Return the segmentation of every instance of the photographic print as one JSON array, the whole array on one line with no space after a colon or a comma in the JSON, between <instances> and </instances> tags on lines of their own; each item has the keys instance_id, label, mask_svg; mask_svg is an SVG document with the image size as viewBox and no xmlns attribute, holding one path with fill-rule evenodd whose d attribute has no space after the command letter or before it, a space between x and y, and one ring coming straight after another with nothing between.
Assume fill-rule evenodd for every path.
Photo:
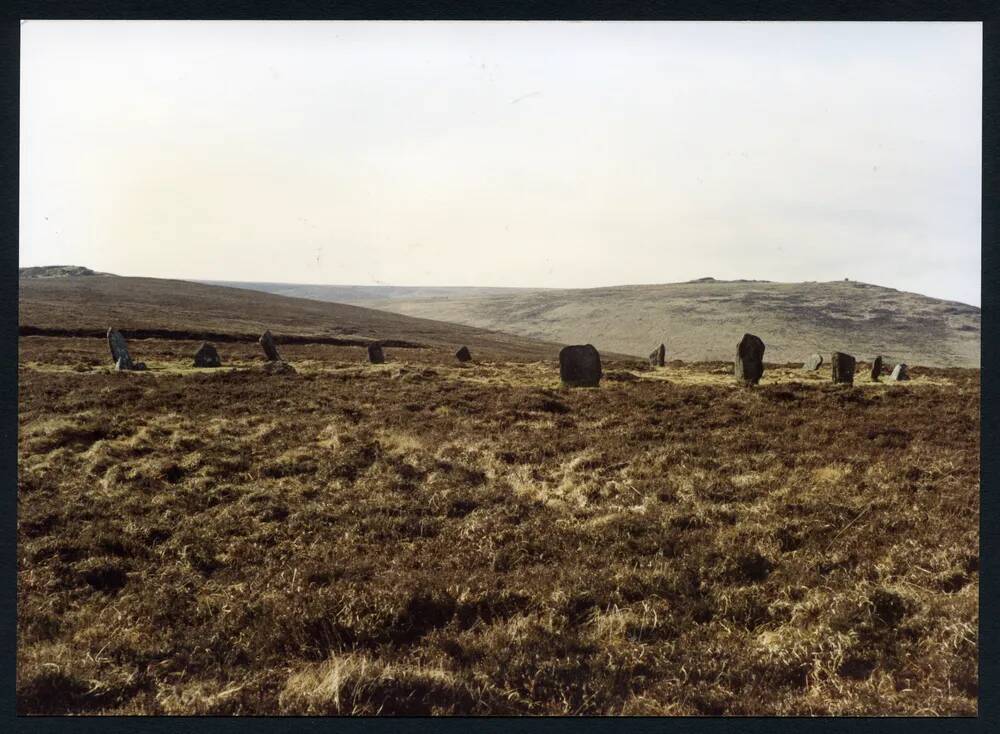
<instances>
[{"instance_id":1,"label":"photographic print","mask_svg":"<svg viewBox=\"0 0 1000 734\"><path fill-rule=\"evenodd\" d=\"M21 25L16 708L21 716L976 716L978 709L981 281L982 23L702 22L26 21Z\"/></svg>"}]
</instances>

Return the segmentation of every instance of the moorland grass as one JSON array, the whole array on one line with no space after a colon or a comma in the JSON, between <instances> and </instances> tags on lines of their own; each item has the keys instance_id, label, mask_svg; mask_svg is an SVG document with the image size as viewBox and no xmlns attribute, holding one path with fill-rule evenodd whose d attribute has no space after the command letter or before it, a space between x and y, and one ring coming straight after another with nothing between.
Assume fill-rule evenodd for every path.
<instances>
[{"instance_id":1,"label":"moorland grass","mask_svg":"<svg viewBox=\"0 0 1000 734\"><path fill-rule=\"evenodd\" d=\"M971 715L977 708L979 371L913 369L913 382L836 386L788 366L770 368L758 388L737 387L723 364L679 365L654 371L623 363L606 367L635 377L577 391L558 387L555 364L489 362L460 367L444 351L412 350L382 366L364 365L362 349L300 345L282 349L299 374L264 375L253 347L226 346L235 370L187 370L189 344L146 340L133 346L140 358L167 369L124 374L109 373L101 340L22 339L19 410L17 706L25 714L846 714ZM38 368L81 363L80 371Z\"/></svg>"}]
</instances>

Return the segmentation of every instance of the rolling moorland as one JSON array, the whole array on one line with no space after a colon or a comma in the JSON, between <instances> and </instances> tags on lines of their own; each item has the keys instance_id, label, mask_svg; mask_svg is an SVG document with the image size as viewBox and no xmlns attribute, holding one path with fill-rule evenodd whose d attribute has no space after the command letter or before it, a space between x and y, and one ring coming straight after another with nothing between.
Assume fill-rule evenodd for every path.
<instances>
[{"instance_id":1,"label":"rolling moorland","mask_svg":"<svg viewBox=\"0 0 1000 734\"><path fill-rule=\"evenodd\" d=\"M20 280L17 709L22 714L344 714L975 715L978 695L979 369L930 368L910 358L912 381L872 383L862 362L854 385L832 385L829 373L769 362L760 386L737 386L730 362L670 362L665 369L606 353L600 388L560 387L555 344L363 309L175 281L75 275ZM278 343L295 374L267 374L255 337L263 327L303 338ZM114 372L103 333L110 324L124 329L144 372ZM190 362L204 334L215 334L224 367L198 370ZM370 339L399 340L384 365L366 364L364 345ZM461 366L452 355L465 342L475 361Z\"/></svg>"},{"instance_id":2,"label":"rolling moorland","mask_svg":"<svg viewBox=\"0 0 1000 734\"><path fill-rule=\"evenodd\" d=\"M802 361L813 352L845 351L869 360L880 353L889 361L930 366L979 367L982 311L977 307L853 281L786 283L759 281L718 281L708 278L686 283L582 289L509 289L324 286L266 283L243 283L239 286L287 295L355 304L391 312L475 326L558 343L592 343L600 350L644 357L663 341L667 346L669 359L695 361L732 359L733 346L747 330L760 335L767 345L766 358L776 362Z\"/></svg>"},{"instance_id":3,"label":"rolling moorland","mask_svg":"<svg viewBox=\"0 0 1000 734\"><path fill-rule=\"evenodd\" d=\"M362 345L377 339L404 345L445 346L466 344L473 351L488 355L535 359L556 357L560 345L482 329L405 316L355 306L292 298L241 289L205 285L181 280L124 277L70 269L70 275L59 275L68 268L31 269L19 279L19 327L22 335L103 335L112 323L127 336L156 336L196 339L255 341L264 329L270 329L279 341L290 338L308 342Z\"/></svg>"}]
</instances>

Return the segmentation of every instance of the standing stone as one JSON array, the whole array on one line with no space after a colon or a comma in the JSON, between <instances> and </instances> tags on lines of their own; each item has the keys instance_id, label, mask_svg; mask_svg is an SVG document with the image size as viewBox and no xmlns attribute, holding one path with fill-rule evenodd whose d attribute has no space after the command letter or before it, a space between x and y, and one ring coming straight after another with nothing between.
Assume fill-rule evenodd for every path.
<instances>
[{"instance_id":1,"label":"standing stone","mask_svg":"<svg viewBox=\"0 0 1000 734\"><path fill-rule=\"evenodd\" d=\"M737 346L737 354L734 364L734 373L737 379L745 384L752 385L758 384L763 374L763 358L765 346L760 338L746 332Z\"/></svg>"},{"instance_id":2,"label":"standing stone","mask_svg":"<svg viewBox=\"0 0 1000 734\"><path fill-rule=\"evenodd\" d=\"M112 357L112 361L116 364L117 369L129 370L133 368L132 360L127 347L127 342L121 333L113 328L109 328L107 334L107 338ZM120 363L125 366L119 366Z\"/></svg>"},{"instance_id":3,"label":"standing stone","mask_svg":"<svg viewBox=\"0 0 1000 734\"><path fill-rule=\"evenodd\" d=\"M213 368L222 366L220 357L214 345L204 341L194 356L194 366L204 368Z\"/></svg>"},{"instance_id":4,"label":"standing stone","mask_svg":"<svg viewBox=\"0 0 1000 734\"><path fill-rule=\"evenodd\" d=\"M385 356L381 344L377 342L368 345L367 349L369 362L373 364L381 364L385 362Z\"/></svg>"},{"instance_id":5,"label":"standing stone","mask_svg":"<svg viewBox=\"0 0 1000 734\"><path fill-rule=\"evenodd\" d=\"M264 351L268 361L281 361L281 358L276 346L274 339L270 331L268 330L263 333L259 339L259 342Z\"/></svg>"},{"instance_id":6,"label":"standing stone","mask_svg":"<svg viewBox=\"0 0 1000 734\"><path fill-rule=\"evenodd\" d=\"M656 367L663 367L665 364L665 356L666 352L665 345L661 343L659 347L650 354L649 359L650 365Z\"/></svg>"},{"instance_id":7,"label":"standing stone","mask_svg":"<svg viewBox=\"0 0 1000 734\"><path fill-rule=\"evenodd\" d=\"M853 384L856 361L853 356L845 353L838 352L834 352L831 357L832 371L832 379L834 383L849 384Z\"/></svg>"},{"instance_id":8,"label":"standing stone","mask_svg":"<svg viewBox=\"0 0 1000 734\"><path fill-rule=\"evenodd\" d=\"M599 352L591 344L586 345L576 345L564 347L559 353L560 377L564 385L575 387L598 387L602 374L602 368Z\"/></svg>"},{"instance_id":9,"label":"standing stone","mask_svg":"<svg viewBox=\"0 0 1000 734\"><path fill-rule=\"evenodd\" d=\"M882 356L877 356L874 360L872 364L870 375L870 380L877 382L882 374L883 362Z\"/></svg>"},{"instance_id":10,"label":"standing stone","mask_svg":"<svg viewBox=\"0 0 1000 734\"><path fill-rule=\"evenodd\" d=\"M472 357L470 352L466 346L463 346L456 352L455 357L459 362L463 363L471 361Z\"/></svg>"},{"instance_id":11,"label":"standing stone","mask_svg":"<svg viewBox=\"0 0 1000 734\"><path fill-rule=\"evenodd\" d=\"M894 368L891 374L890 379L894 381L906 381L910 379L908 373L908 366L904 363L898 363Z\"/></svg>"},{"instance_id":12,"label":"standing stone","mask_svg":"<svg viewBox=\"0 0 1000 734\"><path fill-rule=\"evenodd\" d=\"M804 369L811 371L816 371L823 363L823 357L819 354L813 354L804 362Z\"/></svg>"}]
</instances>

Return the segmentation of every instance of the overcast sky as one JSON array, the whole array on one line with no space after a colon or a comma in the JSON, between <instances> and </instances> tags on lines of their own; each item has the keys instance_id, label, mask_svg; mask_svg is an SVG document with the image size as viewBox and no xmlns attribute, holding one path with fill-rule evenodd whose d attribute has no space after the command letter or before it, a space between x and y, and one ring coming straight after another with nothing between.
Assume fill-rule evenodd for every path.
<instances>
[{"instance_id":1,"label":"overcast sky","mask_svg":"<svg viewBox=\"0 0 1000 734\"><path fill-rule=\"evenodd\" d=\"M706 276L794 281L850 278L980 305L981 23L532 23L28 21L22 25L20 265L75 264L124 275L343 284L582 287L679 281Z\"/></svg>"}]
</instances>

